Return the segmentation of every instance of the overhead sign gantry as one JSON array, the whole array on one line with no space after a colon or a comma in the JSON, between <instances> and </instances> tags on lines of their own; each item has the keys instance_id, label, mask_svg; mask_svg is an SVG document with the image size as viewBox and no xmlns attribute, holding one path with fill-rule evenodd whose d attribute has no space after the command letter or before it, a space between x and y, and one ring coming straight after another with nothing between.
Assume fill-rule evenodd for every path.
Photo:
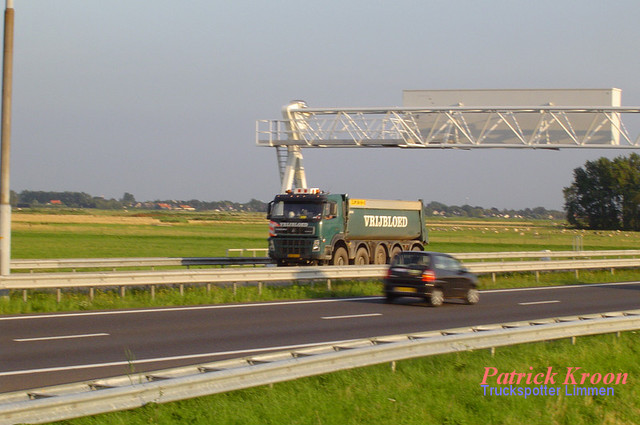
<instances>
[{"instance_id":1,"label":"overhead sign gantry","mask_svg":"<svg viewBox=\"0 0 640 425\"><path fill-rule=\"evenodd\" d=\"M405 103L413 106L382 108L309 108L304 101L295 101L283 107L283 120L262 120L257 123L256 145L276 148L283 192L295 187L307 188L306 178L302 162L301 148L387 147L437 149L518 148L547 149L592 148L621 149L640 149L640 135L633 138L624 121L640 118L640 107L620 107L620 89L591 90L404 91ZM459 101L453 106L442 106L453 99L476 98L484 94L483 103L497 105L503 102L501 106L465 106L465 102ZM536 103L543 99L551 99L543 104L530 106L519 106L513 104L523 98ZM441 105L414 106L431 102ZM576 104L586 100L596 105Z\"/></svg>"}]
</instances>

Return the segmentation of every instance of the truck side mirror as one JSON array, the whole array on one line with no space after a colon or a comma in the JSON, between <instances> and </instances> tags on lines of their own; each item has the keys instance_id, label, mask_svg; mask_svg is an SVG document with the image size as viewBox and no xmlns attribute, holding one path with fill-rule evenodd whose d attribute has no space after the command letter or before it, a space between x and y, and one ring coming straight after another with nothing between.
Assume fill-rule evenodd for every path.
<instances>
[{"instance_id":1,"label":"truck side mirror","mask_svg":"<svg viewBox=\"0 0 640 425\"><path fill-rule=\"evenodd\" d=\"M267 219L271 219L271 213L273 204L273 200L272 202L269 202L267 208Z\"/></svg>"},{"instance_id":2,"label":"truck side mirror","mask_svg":"<svg viewBox=\"0 0 640 425\"><path fill-rule=\"evenodd\" d=\"M327 218L333 218L337 216L337 204L333 202L329 204L329 213Z\"/></svg>"}]
</instances>

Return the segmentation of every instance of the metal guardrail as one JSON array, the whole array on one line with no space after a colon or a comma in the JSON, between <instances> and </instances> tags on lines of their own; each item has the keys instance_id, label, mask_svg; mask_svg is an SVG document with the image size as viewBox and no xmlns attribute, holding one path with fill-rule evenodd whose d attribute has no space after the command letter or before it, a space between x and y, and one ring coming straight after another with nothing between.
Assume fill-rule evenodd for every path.
<instances>
[{"instance_id":1,"label":"metal guardrail","mask_svg":"<svg viewBox=\"0 0 640 425\"><path fill-rule=\"evenodd\" d=\"M463 253L450 253L460 260L474 260L497 259L528 258L582 258L607 257L619 257L640 256L640 250L616 250L562 251L541 250L543 251L501 252Z\"/></svg>"},{"instance_id":2,"label":"metal guardrail","mask_svg":"<svg viewBox=\"0 0 640 425\"><path fill-rule=\"evenodd\" d=\"M210 284L253 283L316 280L347 279L382 279L387 269L387 265L369 265L365 266L284 267L240 268L215 269L111 272L61 273L21 273L0 277L0 289L29 289L131 286L156 285ZM624 259L570 260L488 262L474 262L465 264L470 271L480 274L515 272L599 269L632 268L640 267L640 258Z\"/></svg>"},{"instance_id":3,"label":"metal guardrail","mask_svg":"<svg viewBox=\"0 0 640 425\"><path fill-rule=\"evenodd\" d=\"M263 252L265 257L268 256L268 248L238 248L236 249L227 249L226 252L227 257L230 257L230 254L236 252L241 254L242 256L246 252L252 253L252 257L256 257L258 252Z\"/></svg>"},{"instance_id":4,"label":"metal guardrail","mask_svg":"<svg viewBox=\"0 0 640 425\"><path fill-rule=\"evenodd\" d=\"M473 272L479 274L488 273L515 272L540 271L556 271L569 270L602 269L629 268L640 267L640 258L633 258L629 259L608 259L586 260L561 260L539 261L524 261L473 263L468 263L464 264Z\"/></svg>"},{"instance_id":5,"label":"metal guardrail","mask_svg":"<svg viewBox=\"0 0 640 425\"><path fill-rule=\"evenodd\" d=\"M163 403L273 383L342 370L413 358L440 354L580 336L640 329L640 310L627 311L546 319L406 334L363 339L296 349L292 351L266 354L150 373L134 375L0 395L0 424L42 423L143 406L148 403Z\"/></svg>"},{"instance_id":6,"label":"metal guardrail","mask_svg":"<svg viewBox=\"0 0 640 425\"><path fill-rule=\"evenodd\" d=\"M64 269L107 268L116 269L120 268L147 267L212 266L255 265L264 265L273 263L268 257L255 257L256 253L266 251L260 247L253 249L227 249L227 257L161 257L139 258L103 258L71 259L15 259L11 261L11 270L47 270ZM606 257L627 257L640 256L640 250L612 250L590 251L554 251L544 250L546 251L458 253L451 253L460 260L475 260L529 258L583 258ZM234 252L243 253L249 252L254 255L250 257L234 257L229 255Z\"/></svg>"},{"instance_id":7,"label":"metal guardrail","mask_svg":"<svg viewBox=\"0 0 640 425\"><path fill-rule=\"evenodd\" d=\"M11 270L18 270L66 269L103 268L109 268L113 269L120 268L145 267L182 266L186 267L193 266L207 266L262 265L271 264L272 260L267 257L175 257L171 258L159 257L153 257L149 258L98 258L76 259L19 259L11 261Z\"/></svg>"},{"instance_id":8,"label":"metal guardrail","mask_svg":"<svg viewBox=\"0 0 640 425\"><path fill-rule=\"evenodd\" d=\"M203 284L207 283L222 284L237 282L262 282L331 279L381 278L387 266L328 266L326 267L291 267L239 268L191 270L138 271L130 272L98 272L76 273L33 273L13 274L0 278L0 289L33 289L56 288L158 285L195 284Z\"/></svg>"}]
</instances>

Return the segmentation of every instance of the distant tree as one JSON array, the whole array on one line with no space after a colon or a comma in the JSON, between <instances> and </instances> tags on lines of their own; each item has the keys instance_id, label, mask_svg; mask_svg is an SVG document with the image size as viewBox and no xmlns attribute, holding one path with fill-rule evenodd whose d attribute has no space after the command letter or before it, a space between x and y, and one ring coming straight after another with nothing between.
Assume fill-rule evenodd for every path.
<instances>
[{"instance_id":1,"label":"distant tree","mask_svg":"<svg viewBox=\"0 0 640 425\"><path fill-rule=\"evenodd\" d=\"M133 194L126 192L125 192L120 202L125 205L132 205L136 203L136 200Z\"/></svg>"},{"instance_id":2,"label":"distant tree","mask_svg":"<svg viewBox=\"0 0 640 425\"><path fill-rule=\"evenodd\" d=\"M532 210L532 216L535 218L541 218L539 219L547 218L549 215L549 213L545 208L541 207L537 207Z\"/></svg>"},{"instance_id":3,"label":"distant tree","mask_svg":"<svg viewBox=\"0 0 640 425\"><path fill-rule=\"evenodd\" d=\"M574 168L574 181L570 187L564 189L565 207L569 223L579 228L602 229L619 229L621 225L620 217L621 215L620 198L617 192L617 183L614 174L612 161L604 157L594 161L587 161L584 167Z\"/></svg>"},{"instance_id":4,"label":"distant tree","mask_svg":"<svg viewBox=\"0 0 640 425\"><path fill-rule=\"evenodd\" d=\"M266 212L267 210L267 205L266 203L252 198L249 202L245 204L245 208L247 211L262 212Z\"/></svg>"},{"instance_id":5,"label":"distant tree","mask_svg":"<svg viewBox=\"0 0 640 425\"><path fill-rule=\"evenodd\" d=\"M632 153L629 158L619 157L613 161L613 172L616 180L617 192L620 199L620 205L622 216L622 228L626 230L640 230L640 155Z\"/></svg>"},{"instance_id":6,"label":"distant tree","mask_svg":"<svg viewBox=\"0 0 640 425\"><path fill-rule=\"evenodd\" d=\"M640 230L640 156L634 153L627 157L617 157L612 161L606 158L586 162L584 167L576 168L574 172L574 182L568 187L564 188L565 209L569 223L579 228Z\"/></svg>"}]
</instances>

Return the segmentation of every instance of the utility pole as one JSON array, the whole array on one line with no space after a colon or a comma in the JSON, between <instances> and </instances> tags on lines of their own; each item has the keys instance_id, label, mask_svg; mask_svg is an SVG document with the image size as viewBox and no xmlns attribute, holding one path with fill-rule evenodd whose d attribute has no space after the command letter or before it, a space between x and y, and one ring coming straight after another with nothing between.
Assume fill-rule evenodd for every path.
<instances>
[{"instance_id":1,"label":"utility pole","mask_svg":"<svg viewBox=\"0 0 640 425\"><path fill-rule=\"evenodd\" d=\"M4 39L3 62L2 101L0 160L0 276L6 276L10 274L11 249L11 215L10 192L10 154L11 120L12 82L14 27L14 15L13 0L6 0L6 8L4 18Z\"/></svg>"}]
</instances>

